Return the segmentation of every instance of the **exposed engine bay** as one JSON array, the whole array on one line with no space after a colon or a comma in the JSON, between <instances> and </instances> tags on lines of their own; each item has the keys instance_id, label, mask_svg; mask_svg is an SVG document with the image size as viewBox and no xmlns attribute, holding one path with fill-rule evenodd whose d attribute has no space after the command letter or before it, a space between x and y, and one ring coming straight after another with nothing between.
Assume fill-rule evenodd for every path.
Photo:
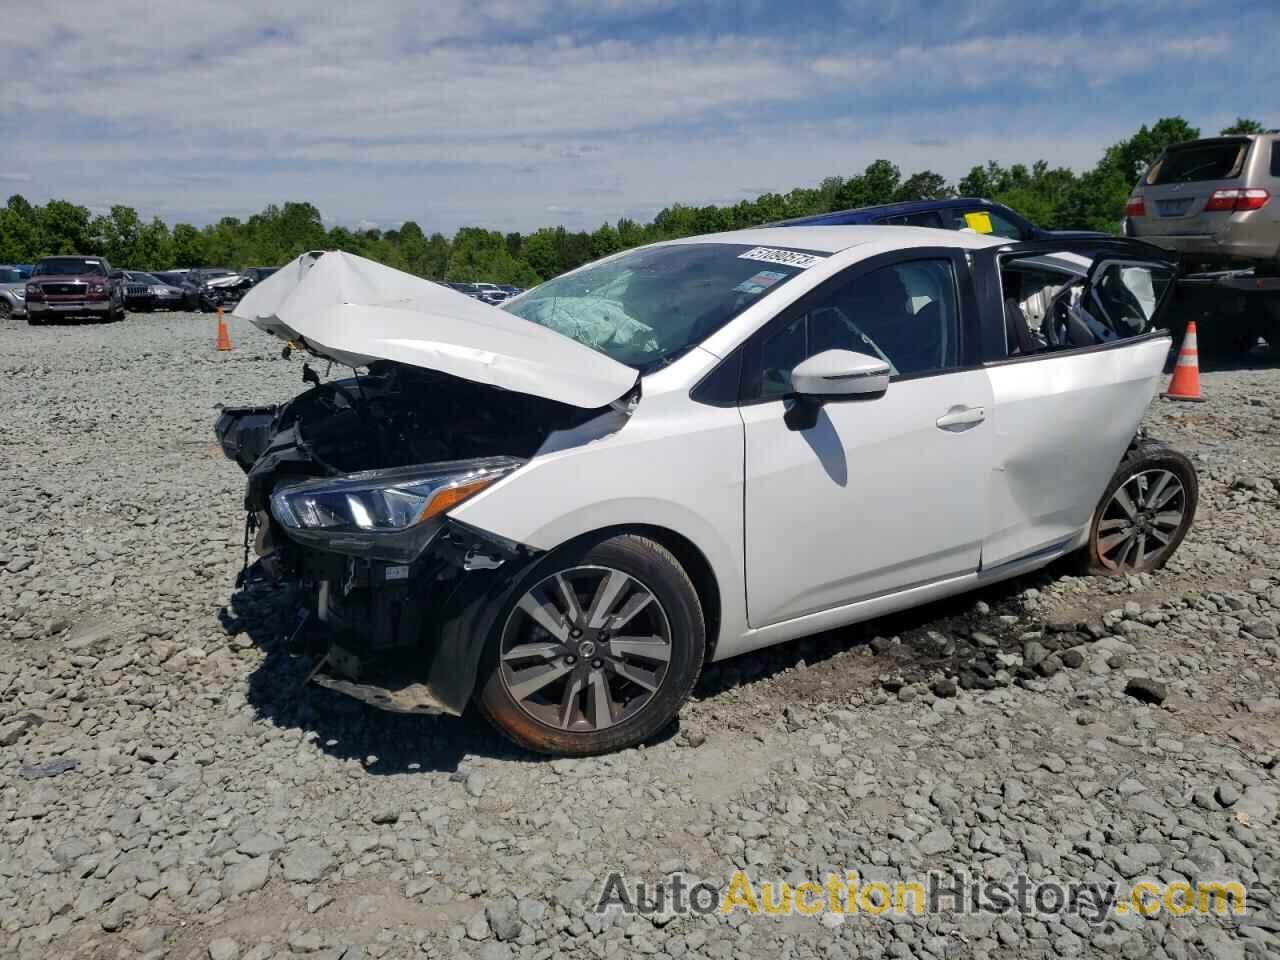
<instances>
[{"instance_id":1,"label":"exposed engine bay","mask_svg":"<svg viewBox=\"0 0 1280 960\"><path fill-rule=\"evenodd\" d=\"M375 361L364 374L325 382L305 364L303 378L312 388L279 406L225 408L215 428L222 449L247 472L245 566L238 585L246 589L288 589L299 598L297 636L324 655L311 679L390 710L460 713L466 703L486 629L478 601L521 567L530 549L466 527L443 514L468 491L516 469L556 434L576 442L617 429L626 418L618 409L588 410L551 400L504 390L393 361ZM437 475L453 479L462 471L463 481L442 487ZM437 493L445 497L439 513L430 513Z\"/></svg>"}]
</instances>

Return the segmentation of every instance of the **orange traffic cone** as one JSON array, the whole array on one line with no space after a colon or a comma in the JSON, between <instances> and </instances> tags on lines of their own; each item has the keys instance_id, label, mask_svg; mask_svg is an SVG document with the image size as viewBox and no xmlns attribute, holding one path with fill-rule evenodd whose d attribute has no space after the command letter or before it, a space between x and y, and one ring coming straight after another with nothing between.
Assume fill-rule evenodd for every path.
<instances>
[{"instance_id":1,"label":"orange traffic cone","mask_svg":"<svg viewBox=\"0 0 1280 960\"><path fill-rule=\"evenodd\" d=\"M231 351L232 347L222 308L218 308L216 312L218 321L216 341L216 349L219 351Z\"/></svg>"},{"instance_id":2,"label":"orange traffic cone","mask_svg":"<svg viewBox=\"0 0 1280 960\"><path fill-rule=\"evenodd\" d=\"M1197 338L1196 324L1191 320L1187 325L1183 342L1177 356L1174 372L1167 391L1161 395L1166 399L1202 402L1206 399L1201 394L1199 379Z\"/></svg>"}]
</instances>

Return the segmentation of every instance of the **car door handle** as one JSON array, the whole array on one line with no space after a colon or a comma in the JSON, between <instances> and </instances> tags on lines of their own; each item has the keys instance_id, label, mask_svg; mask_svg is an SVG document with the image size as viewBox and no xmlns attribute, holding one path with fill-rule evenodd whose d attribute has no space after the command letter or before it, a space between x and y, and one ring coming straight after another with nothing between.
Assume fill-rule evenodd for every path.
<instances>
[{"instance_id":1,"label":"car door handle","mask_svg":"<svg viewBox=\"0 0 1280 960\"><path fill-rule=\"evenodd\" d=\"M959 432L969 429L985 420L985 408L981 406L966 406L958 405L950 408L947 413L937 419L936 425L941 429L953 432Z\"/></svg>"}]
</instances>

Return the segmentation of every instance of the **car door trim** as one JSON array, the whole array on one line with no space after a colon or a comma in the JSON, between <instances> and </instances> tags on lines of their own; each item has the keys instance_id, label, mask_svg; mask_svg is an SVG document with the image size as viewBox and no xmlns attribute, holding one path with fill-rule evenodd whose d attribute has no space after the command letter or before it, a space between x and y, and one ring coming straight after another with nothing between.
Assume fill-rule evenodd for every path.
<instances>
[{"instance_id":1,"label":"car door trim","mask_svg":"<svg viewBox=\"0 0 1280 960\"><path fill-rule=\"evenodd\" d=\"M1047 349L1028 354L1011 356L1000 359L986 361L982 366L988 369L1003 366L1070 356L1076 356L1120 349L1155 339L1168 339L1172 346L1172 333L1166 329L1158 329L1140 335L1087 346L1056 349Z\"/></svg>"}]
</instances>

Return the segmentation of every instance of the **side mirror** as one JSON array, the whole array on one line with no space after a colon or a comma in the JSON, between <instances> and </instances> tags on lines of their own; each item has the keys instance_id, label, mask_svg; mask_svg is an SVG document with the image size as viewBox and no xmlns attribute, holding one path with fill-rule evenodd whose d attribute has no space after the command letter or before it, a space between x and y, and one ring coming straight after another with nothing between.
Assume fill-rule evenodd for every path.
<instances>
[{"instance_id":1,"label":"side mirror","mask_svg":"<svg viewBox=\"0 0 1280 960\"><path fill-rule=\"evenodd\" d=\"M801 362L792 371L793 392L798 396L818 400L836 400L847 397L877 395L886 392L892 371L888 363L878 358L848 350L832 349L817 354Z\"/></svg>"}]
</instances>

